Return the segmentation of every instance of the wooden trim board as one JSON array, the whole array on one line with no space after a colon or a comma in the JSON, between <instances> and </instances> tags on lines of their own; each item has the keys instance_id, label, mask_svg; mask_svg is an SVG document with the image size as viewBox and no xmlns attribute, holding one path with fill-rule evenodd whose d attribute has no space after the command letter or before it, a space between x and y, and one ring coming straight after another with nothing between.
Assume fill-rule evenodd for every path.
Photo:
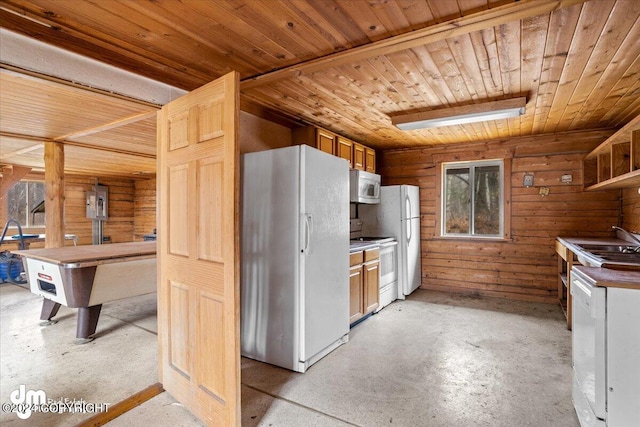
<instances>
[{"instance_id":1,"label":"wooden trim board","mask_svg":"<svg viewBox=\"0 0 640 427\"><path fill-rule=\"evenodd\" d=\"M109 407L108 411L99 413L84 421L76 425L76 427L94 427L104 425L125 413L131 410L154 397L164 392L164 390L161 383L156 383L144 389Z\"/></svg>"}]
</instances>

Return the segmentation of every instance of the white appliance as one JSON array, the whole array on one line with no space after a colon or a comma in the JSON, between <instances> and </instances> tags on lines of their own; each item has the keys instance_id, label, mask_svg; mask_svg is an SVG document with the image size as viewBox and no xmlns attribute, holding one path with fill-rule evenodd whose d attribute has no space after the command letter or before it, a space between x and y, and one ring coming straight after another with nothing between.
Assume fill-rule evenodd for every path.
<instances>
[{"instance_id":1,"label":"white appliance","mask_svg":"<svg viewBox=\"0 0 640 427\"><path fill-rule=\"evenodd\" d=\"M398 242L394 240L380 243L379 255L380 263L380 270L379 287L380 291L379 298L379 305L375 312L378 312L385 307L398 298L397 246Z\"/></svg>"},{"instance_id":2,"label":"white appliance","mask_svg":"<svg viewBox=\"0 0 640 427\"><path fill-rule=\"evenodd\" d=\"M395 185L393 186L382 186L380 194L380 205L358 205L358 217L363 221L362 232L366 235L382 235L395 237L398 242L398 298L403 299L421 285L420 212L419 187L409 185Z\"/></svg>"},{"instance_id":3,"label":"white appliance","mask_svg":"<svg viewBox=\"0 0 640 427\"><path fill-rule=\"evenodd\" d=\"M302 372L341 344L348 341L349 323L349 167L346 161L305 145L301 145L242 155L242 199L241 354L247 357L296 371Z\"/></svg>"},{"instance_id":4,"label":"white appliance","mask_svg":"<svg viewBox=\"0 0 640 427\"><path fill-rule=\"evenodd\" d=\"M350 202L364 204L378 204L380 201L380 187L381 179L380 175L360 170L351 170L349 174L350 188Z\"/></svg>"},{"instance_id":5,"label":"white appliance","mask_svg":"<svg viewBox=\"0 0 640 427\"><path fill-rule=\"evenodd\" d=\"M573 355L573 391L572 395L575 409L582 427L623 427L640 425L640 290L611 287L597 287L595 281L586 274L574 268L571 272L571 292L573 299L572 311L573 321L572 333Z\"/></svg>"}]
</instances>

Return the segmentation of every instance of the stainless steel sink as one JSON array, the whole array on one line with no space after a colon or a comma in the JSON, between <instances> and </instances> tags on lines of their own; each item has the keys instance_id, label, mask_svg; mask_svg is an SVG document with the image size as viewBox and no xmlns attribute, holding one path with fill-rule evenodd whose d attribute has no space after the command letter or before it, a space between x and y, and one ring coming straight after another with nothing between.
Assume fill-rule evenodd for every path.
<instances>
[{"instance_id":1,"label":"stainless steel sink","mask_svg":"<svg viewBox=\"0 0 640 427\"><path fill-rule=\"evenodd\" d=\"M605 254L610 253L628 253L632 254L636 246L626 245L609 245L587 244L583 244L578 246L587 252L596 253L601 253Z\"/></svg>"},{"instance_id":2,"label":"stainless steel sink","mask_svg":"<svg viewBox=\"0 0 640 427\"><path fill-rule=\"evenodd\" d=\"M615 268L619 267L624 268L640 269L640 252L635 252L636 246L630 244L626 245L584 244L576 246L582 250L582 254L578 253L578 260L584 265L599 267Z\"/></svg>"}]
</instances>

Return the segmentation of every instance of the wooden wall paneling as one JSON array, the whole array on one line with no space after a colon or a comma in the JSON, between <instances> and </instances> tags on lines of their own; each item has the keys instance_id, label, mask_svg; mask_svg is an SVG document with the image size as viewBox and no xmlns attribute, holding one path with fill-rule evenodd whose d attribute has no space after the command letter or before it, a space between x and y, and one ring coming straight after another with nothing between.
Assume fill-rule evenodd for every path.
<instances>
[{"instance_id":1,"label":"wooden wall paneling","mask_svg":"<svg viewBox=\"0 0 640 427\"><path fill-rule=\"evenodd\" d=\"M281 148L292 145L292 129L272 121L266 120L253 114L242 111L240 113L239 142L241 154L269 149ZM312 144L314 137L309 137L309 144Z\"/></svg>"},{"instance_id":2,"label":"wooden wall paneling","mask_svg":"<svg viewBox=\"0 0 640 427\"><path fill-rule=\"evenodd\" d=\"M142 241L145 234L150 234L157 229L156 216L156 179L150 179L146 180L137 180L134 184L134 241Z\"/></svg>"},{"instance_id":3,"label":"wooden wall paneling","mask_svg":"<svg viewBox=\"0 0 640 427\"><path fill-rule=\"evenodd\" d=\"M631 164L631 171L640 170L640 129L632 131L631 136L631 154L630 158Z\"/></svg>"},{"instance_id":4,"label":"wooden wall paneling","mask_svg":"<svg viewBox=\"0 0 640 427\"><path fill-rule=\"evenodd\" d=\"M611 132L569 132L561 134L497 140L480 143L398 150L387 150L380 153L379 170L386 184L419 184L421 197L422 288L531 301L557 303L557 263L554 243L557 236L610 236L610 226L617 223L620 206L620 192L582 192L582 160L587 153L609 136ZM437 162L450 159L471 160L494 157L499 154L507 157L512 153L510 178L511 192L510 238L504 241L438 238L438 211L440 207L440 184L437 171ZM535 187L523 187L522 177L526 172L535 174ZM563 184L560 177L568 173L573 174L573 183ZM549 187L549 196L540 196L539 186ZM583 146L581 151L572 141L580 141ZM633 198L629 210L637 209ZM568 150L561 142L571 145Z\"/></svg>"},{"instance_id":5,"label":"wooden wall paneling","mask_svg":"<svg viewBox=\"0 0 640 427\"><path fill-rule=\"evenodd\" d=\"M629 231L633 231L640 234L640 188L630 188L622 190L622 227Z\"/></svg>"},{"instance_id":6,"label":"wooden wall paneling","mask_svg":"<svg viewBox=\"0 0 640 427\"><path fill-rule=\"evenodd\" d=\"M127 242L134 241L134 195L135 191L134 180L123 178L99 177L99 184L109 186L109 219L104 222L104 237L109 236L112 243ZM95 177L74 175L65 175L65 230L67 234L74 234L78 236L78 245L88 245L92 243L92 221L86 217L86 192L92 190L95 183Z\"/></svg>"}]
</instances>

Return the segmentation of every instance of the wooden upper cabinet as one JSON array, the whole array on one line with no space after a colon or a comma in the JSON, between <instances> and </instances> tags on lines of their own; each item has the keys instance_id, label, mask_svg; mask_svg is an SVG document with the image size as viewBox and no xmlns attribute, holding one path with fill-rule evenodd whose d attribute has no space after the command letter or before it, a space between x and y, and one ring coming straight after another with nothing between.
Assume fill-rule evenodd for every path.
<instances>
[{"instance_id":1,"label":"wooden upper cabinet","mask_svg":"<svg viewBox=\"0 0 640 427\"><path fill-rule=\"evenodd\" d=\"M365 147L365 170L368 172L375 173L376 171L376 154L374 149L367 147Z\"/></svg>"},{"instance_id":2,"label":"wooden upper cabinet","mask_svg":"<svg viewBox=\"0 0 640 427\"><path fill-rule=\"evenodd\" d=\"M334 155L336 154L336 135L326 130L317 128L316 131L316 148L327 153Z\"/></svg>"},{"instance_id":3,"label":"wooden upper cabinet","mask_svg":"<svg viewBox=\"0 0 640 427\"><path fill-rule=\"evenodd\" d=\"M640 116L638 116L610 137L585 157L583 171L585 190L598 190L628 188L640 186Z\"/></svg>"},{"instance_id":4,"label":"wooden upper cabinet","mask_svg":"<svg viewBox=\"0 0 640 427\"><path fill-rule=\"evenodd\" d=\"M316 148L320 150L344 159L348 161L351 168L375 173L376 169L376 157L375 150L364 145L356 142L327 130L313 126L305 126L292 129L292 143L295 145L305 144Z\"/></svg>"},{"instance_id":5,"label":"wooden upper cabinet","mask_svg":"<svg viewBox=\"0 0 640 427\"><path fill-rule=\"evenodd\" d=\"M337 139L337 150L336 155L339 157L348 161L351 168L355 167L354 166L353 157L353 148L354 142L344 137L338 136Z\"/></svg>"},{"instance_id":6,"label":"wooden upper cabinet","mask_svg":"<svg viewBox=\"0 0 640 427\"><path fill-rule=\"evenodd\" d=\"M354 142L353 147L353 168L359 170L365 170L365 165L366 161L365 156L365 147L361 144Z\"/></svg>"}]
</instances>

